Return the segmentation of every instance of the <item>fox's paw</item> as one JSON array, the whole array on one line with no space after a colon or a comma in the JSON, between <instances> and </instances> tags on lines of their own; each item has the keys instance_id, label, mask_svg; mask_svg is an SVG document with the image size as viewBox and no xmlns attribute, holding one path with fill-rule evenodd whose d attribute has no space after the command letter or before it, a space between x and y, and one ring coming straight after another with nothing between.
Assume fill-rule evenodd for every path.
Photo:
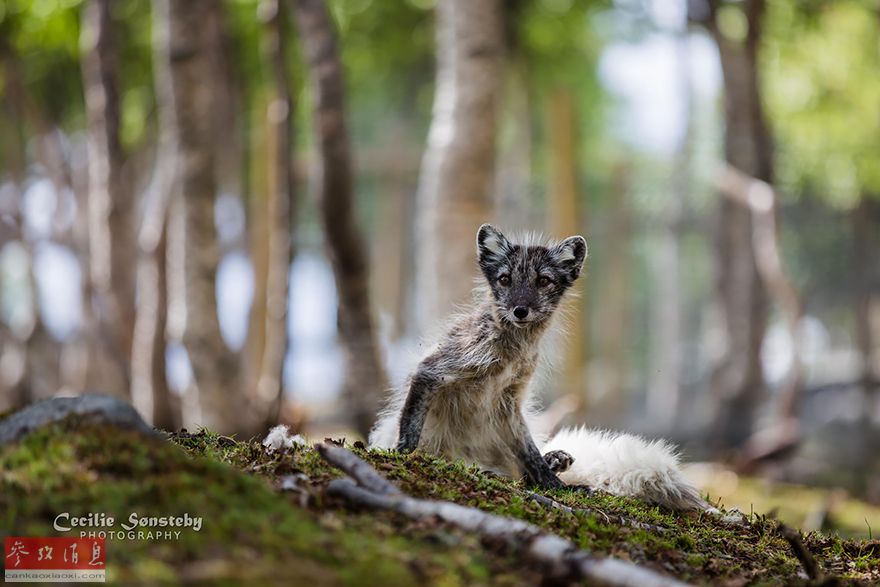
<instances>
[{"instance_id":1,"label":"fox's paw","mask_svg":"<svg viewBox=\"0 0 880 587\"><path fill-rule=\"evenodd\" d=\"M574 458L567 452L560 450L554 450L543 455L543 459L554 473L561 473L569 469L574 462Z\"/></svg>"}]
</instances>

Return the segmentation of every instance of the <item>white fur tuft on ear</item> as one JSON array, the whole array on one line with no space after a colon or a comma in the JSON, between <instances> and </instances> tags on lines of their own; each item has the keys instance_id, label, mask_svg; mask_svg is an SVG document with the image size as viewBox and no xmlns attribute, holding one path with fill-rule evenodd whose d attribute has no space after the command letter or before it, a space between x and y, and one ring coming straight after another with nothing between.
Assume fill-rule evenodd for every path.
<instances>
[{"instance_id":1,"label":"white fur tuft on ear","mask_svg":"<svg viewBox=\"0 0 880 587\"><path fill-rule=\"evenodd\" d=\"M492 256L500 256L504 255L510 246L509 242L505 236L496 228L489 224L485 224L480 227L477 236L477 243L478 253L481 258L485 255Z\"/></svg>"},{"instance_id":2,"label":"white fur tuft on ear","mask_svg":"<svg viewBox=\"0 0 880 587\"><path fill-rule=\"evenodd\" d=\"M501 240L495 234L490 234L483 242L483 246L490 252L494 254L498 254L502 252L503 248L503 244Z\"/></svg>"},{"instance_id":3,"label":"white fur tuft on ear","mask_svg":"<svg viewBox=\"0 0 880 587\"><path fill-rule=\"evenodd\" d=\"M576 258L572 247L563 247L556 259L560 262L572 261Z\"/></svg>"},{"instance_id":4,"label":"white fur tuft on ear","mask_svg":"<svg viewBox=\"0 0 880 587\"><path fill-rule=\"evenodd\" d=\"M572 236L559 243L552 251L555 258L559 263L572 263L580 267L583 263L587 255L587 245L585 239L580 236Z\"/></svg>"}]
</instances>

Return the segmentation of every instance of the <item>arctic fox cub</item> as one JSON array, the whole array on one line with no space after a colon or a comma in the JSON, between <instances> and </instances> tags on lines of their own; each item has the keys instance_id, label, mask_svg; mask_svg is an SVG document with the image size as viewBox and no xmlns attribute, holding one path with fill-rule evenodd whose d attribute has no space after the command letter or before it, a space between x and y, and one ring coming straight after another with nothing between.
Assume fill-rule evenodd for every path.
<instances>
[{"instance_id":1,"label":"arctic fox cub","mask_svg":"<svg viewBox=\"0 0 880 587\"><path fill-rule=\"evenodd\" d=\"M539 359L539 343L564 295L579 276L588 251L585 239L576 235L557 243L544 245L511 243L497 228L484 224L477 233L478 263L486 282L473 309L456 318L433 352L420 363L405 389L396 390L370 435L370 446L405 451L420 450L466 460L544 488L560 487L566 484L584 484L621 495L633 496L674 509L701 509L708 506L680 471L676 451L664 441L648 442L636 436L577 428L562 430L544 444L530 427L529 384Z\"/></svg>"}]
</instances>

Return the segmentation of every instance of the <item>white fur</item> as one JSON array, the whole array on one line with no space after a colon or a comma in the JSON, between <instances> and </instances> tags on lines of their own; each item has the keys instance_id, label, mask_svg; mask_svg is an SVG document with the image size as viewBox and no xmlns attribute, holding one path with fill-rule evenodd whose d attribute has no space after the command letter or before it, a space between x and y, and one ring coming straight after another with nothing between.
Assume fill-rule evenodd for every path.
<instances>
[{"instance_id":1,"label":"white fur","mask_svg":"<svg viewBox=\"0 0 880 587\"><path fill-rule=\"evenodd\" d=\"M270 452L284 448L292 448L296 445L307 445L306 440L300 435L291 435L288 426L284 425L277 425L271 429L261 444Z\"/></svg>"},{"instance_id":2,"label":"white fur","mask_svg":"<svg viewBox=\"0 0 880 587\"><path fill-rule=\"evenodd\" d=\"M558 476L567 484L580 484L604 490L616 495L635 497L676 510L705 509L708 505L680 470L678 453L668 442L661 440L649 441L637 436L579 427L562 429L542 447L542 453L561 449L575 458L572 466Z\"/></svg>"},{"instance_id":3,"label":"white fur","mask_svg":"<svg viewBox=\"0 0 880 587\"><path fill-rule=\"evenodd\" d=\"M491 234L485 238L483 242L483 246L490 252L494 254L501 254L504 248L502 240L494 234Z\"/></svg>"},{"instance_id":4,"label":"white fur","mask_svg":"<svg viewBox=\"0 0 880 587\"><path fill-rule=\"evenodd\" d=\"M679 457L673 446L662 440L649 441L634 435L589 429L585 427L567 428L560 431L545 443L546 435L533 428L538 421L534 416L527 415L527 420L542 453L562 449L575 459L570 469L558 475L568 485L587 485L617 495L637 498L676 510L706 509L709 505L684 475L679 465ZM395 448L397 441L400 415L406 394L397 389L392 400L380 416L368 439L371 447L389 449ZM481 444L481 438L469 438L475 447ZM488 433L490 425L481 429Z\"/></svg>"},{"instance_id":5,"label":"white fur","mask_svg":"<svg viewBox=\"0 0 880 587\"><path fill-rule=\"evenodd\" d=\"M556 257L558 261L562 262L574 260L575 256L572 247L564 247L558 256Z\"/></svg>"},{"instance_id":6,"label":"white fur","mask_svg":"<svg viewBox=\"0 0 880 587\"><path fill-rule=\"evenodd\" d=\"M392 390L392 395L383 409L379 414L376 422L369 435L368 442L370 448L391 449L395 448L397 443L400 423L400 418L408 389L402 386Z\"/></svg>"}]
</instances>

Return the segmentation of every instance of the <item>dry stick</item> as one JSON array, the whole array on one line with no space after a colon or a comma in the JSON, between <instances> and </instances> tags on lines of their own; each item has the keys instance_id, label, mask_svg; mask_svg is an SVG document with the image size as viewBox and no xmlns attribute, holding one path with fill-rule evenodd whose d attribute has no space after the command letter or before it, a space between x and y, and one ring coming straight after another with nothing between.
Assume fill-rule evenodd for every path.
<instances>
[{"instance_id":1,"label":"dry stick","mask_svg":"<svg viewBox=\"0 0 880 587\"><path fill-rule=\"evenodd\" d=\"M575 509L567 505L545 496L532 492L526 492L526 497L542 505L555 509L559 509L568 513L574 513ZM606 515L606 521L610 521Z\"/></svg>"},{"instance_id":2,"label":"dry stick","mask_svg":"<svg viewBox=\"0 0 880 587\"><path fill-rule=\"evenodd\" d=\"M467 531L476 532L484 538L504 543L513 550L521 552L526 558L547 568L550 575L559 579L588 579L600 585L619 587L684 587L686 584L631 563L611 558L600 558L580 549L571 541L543 531L538 526L521 520L493 515L478 509L447 502L412 498L400 492L368 464L346 449L320 444L315 447L326 460L358 480L365 487L360 487L350 479L334 479L327 486L328 495L340 497L351 503L370 508L396 512L414 520L439 519Z\"/></svg>"},{"instance_id":3,"label":"dry stick","mask_svg":"<svg viewBox=\"0 0 880 587\"><path fill-rule=\"evenodd\" d=\"M818 579L821 573L818 565L815 559L803 543L799 532L781 523L778 529L779 534L791 545L792 549L802 565L808 577L812 580Z\"/></svg>"},{"instance_id":4,"label":"dry stick","mask_svg":"<svg viewBox=\"0 0 880 587\"><path fill-rule=\"evenodd\" d=\"M375 493L389 495L402 495L399 489L381 475L369 464L347 449L326 443L318 443L314 447L326 461L355 479L360 485Z\"/></svg>"}]
</instances>

